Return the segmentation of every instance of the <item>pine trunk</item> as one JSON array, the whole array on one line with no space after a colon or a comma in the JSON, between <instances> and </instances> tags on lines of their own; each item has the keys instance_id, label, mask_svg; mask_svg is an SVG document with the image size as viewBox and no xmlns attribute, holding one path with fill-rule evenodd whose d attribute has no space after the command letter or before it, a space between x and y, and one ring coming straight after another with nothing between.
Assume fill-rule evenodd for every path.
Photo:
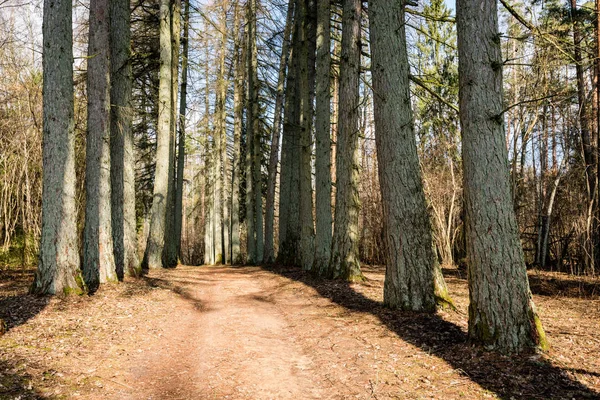
<instances>
[{"instance_id":1,"label":"pine trunk","mask_svg":"<svg viewBox=\"0 0 600 400\"><path fill-rule=\"evenodd\" d=\"M79 268L79 259L75 196L76 177L75 168L74 104L73 87L72 1L68 0L44 0L43 23L43 166L42 225L39 252L39 262L31 292L39 295L80 293L82 289Z\"/></svg>"},{"instance_id":2,"label":"pine trunk","mask_svg":"<svg viewBox=\"0 0 600 400\"><path fill-rule=\"evenodd\" d=\"M330 77L331 62L330 45L330 21L331 15L330 2L322 1L318 3L317 20L317 31L316 88L315 131L316 145L315 173L316 191L316 222L315 255L313 269L317 274L322 274L326 271L331 255L332 231L331 186L331 136L330 132L331 120Z\"/></svg>"},{"instance_id":3,"label":"pine trunk","mask_svg":"<svg viewBox=\"0 0 600 400\"><path fill-rule=\"evenodd\" d=\"M86 148L86 206L83 242L82 270L84 279L90 292L96 291L101 283L117 280L113 249L111 216L111 181L110 172L111 168L110 151L110 56L109 39L110 33L109 0L91 0L90 5L90 15L87 80L88 108Z\"/></svg>"},{"instance_id":4,"label":"pine trunk","mask_svg":"<svg viewBox=\"0 0 600 400\"><path fill-rule=\"evenodd\" d=\"M122 280L124 275L137 276L141 273L139 259L137 251L137 238L135 204L135 166L134 143L132 127L132 77L130 37L130 0L110 0L110 20L111 28L110 32L111 90L110 94L111 108L111 136L110 141L111 163L111 181L112 189L111 198L113 246L117 275Z\"/></svg>"},{"instance_id":5,"label":"pine trunk","mask_svg":"<svg viewBox=\"0 0 600 400\"><path fill-rule=\"evenodd\" d=\"M186 120L187 102L188 63L189 43L189 16L190 0L185 0L184 21L184 31L182 39L182 66L180 98L178 138L177 165L176 182L175 209L175 239L177 256L181 259L182 217L183 218L183 180L185 161Z\"/></svg>"},{"instance_id":6,"label":"pine trunk","mask_svg":"<svg viewBox=\"0 0 600 400\"><path fill-rule=\"evenodd\" d=\"M150 226L146 249L143 262L143 269L153 269L162 267L162 255L165 242L165 234L167 211L168 186L169 182L170 138L172 93L172 68L171 17L170 0L160 0L160 57L159 80L157 139L156 162L153 199L150 218Z\"/></svg>"},{"instance_id":7,"label":"pine trunk","mask_svg":"<svg viewBox=\"0 0 600 400\"><path fill-rule=\"evenodd\" d=\"M277 92L275 104L273 125L271 135L271 145L268 172L268 178L267 191L265 203L265 239L264 262L268 264L275 262L274 241L274 221L275 199L275 193L279 160L279 146L281 131L281 119L283 108L286 69L287 69L290 50L289 51L293 23L294 5L294 0L288 1L288 7L279 68Z\"/></svg>"},{"instance_id":8,"label":"pine trunk","mask_svg":"<svg viewBox=\"0 0 600 400\"><path fill-rule=\"evenodd\" d=\"M508 160L503 127L502 58L499 39L496 0L458 0L457 5L460 116L463 138L462 144L466 222L466 247L467 251L470 301L469 312L469 338L488 347L505 352L517 352L537 345L545 347L544 333L533 303L528 281L520 239L510 193Z\"/></svg>"},{"instance_id":9,"label":"pine trunk","mask_svg":"<svg viewBox=\"0 0 600 400\"><path fill-rule=\"evenodd\" d=\"M171 113L170 120L169 151L168 186L167 191L167 209L165 231L165 245L163 255L163 263L165 267L171 268L177 266L178 260L177 247L175 229L176 178L175 171L176 165L175 161L176 147L177 125L178 116L177 111L177 105L179 84L178 81L179 59L181 24L181 0L171 0L171 49L172 53L171 64L171 100L170 109Z\"/></svg>"},{"instance_id":10,"label":"pine trunk","mask_svg":"<svg viewBox=\"0 0 600 400\"><path fill-rule=\"evenodd\" d=\"M360 267L358 247L359 235L359 229L358 224L360 207L358 189L359 173L358 145L359 133L359 90L361 39L361 0L343 0L342 30L342 44L340 66L338 124L336 158L336 186L334 232L333 236L331 261L326 276L336 279L343 279L354 281L363 279Z\"/></svg>"},{"instance_id":11,"label":"pine trunk","mask_svg":"<svg viewBox=\"0 0 600 400\"><path fill-rule=\"evenodd\" d=\"M384 288L384 303L390 307L413 311L436 311L436 292L448 298L446 286L435 288L434 271L440 268L434 248L431 225L426 203L417 151L410 98L409 69L404 22L404 6L396 0L371 0L369 4L369 18L371 45L374 100L374 117L380 186L382 196L385 242L386 274Z\"/></svg>"}]
</instances>

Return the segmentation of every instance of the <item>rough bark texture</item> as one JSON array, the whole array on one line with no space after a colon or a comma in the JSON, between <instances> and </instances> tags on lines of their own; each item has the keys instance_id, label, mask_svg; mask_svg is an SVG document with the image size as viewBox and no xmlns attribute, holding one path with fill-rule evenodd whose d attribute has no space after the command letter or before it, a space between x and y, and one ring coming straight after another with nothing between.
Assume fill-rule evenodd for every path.
<instances>
[{"instance_id":1,"label":"rough bark texture","mask_svg":"<svg viewBox=\"0 0 600 400\"><path fill-rule=\"evenodd\" d=\"M315 217L316 221L315 254L313 269L316 273L320 274L326 270L331 257L332 229L331 188L331 137L330 133L331 117L330 78L331 61L330 48L330 2L321 0L318 4L317 17L317 30L316 87L315 133L316 143L315 175L316 189Z\"/></svg>"},{"instance_id":2,"label":"rough bark texture","mask_svg":"<svg viewBox=\"0 0 600 400\"><path fill-rule=\"evenodd\" d=\"M299 173L300 179L299 193L300 197L300 221L301 225L300 248L301 265L304 270L311 270L314 259L314 234L312 172L312 155L314 106L315 74L316 32L316 4L314 0L307 0L305 5L306 9L304 20L304 37L301 56L302 64L300 84L301 102L302 102L300 118L300 169Z\"/></svg>"},{"instance_id":3,"label":"rough bark texture","mask_svg":"<svg viewBox=\"0 0 600 400\"><path fill-rule=\"evenodd\" d=\"M338 131L336 157L336 181L335 218L331 261L326 276L333 278L352 280L362 280L358 250L359 231L358 227L360 206L358 190L359 170L358 148L359 130L359 86L360 64L360 32L361 0L343 0L342 31L342 49L340 65Z\"/></svg>"},{"instance_id":4,"label":"rough bark texture","mask_svg":"<svg viewBox=\"0 0 600 400\"><path fill-rule=\"evenodd\" d=\"M181 0L171 0L171 49L172 53L171 62L171 100L170 109L171 113L170 120L169 151L169 160L167 198L167 208L165 232L165 245L163 253L163 266L168 267L176 267L178 260L177 247L175 229L175 208L176 188L175 161L178 112L177 104L179 84L178 82L179 58L181 26Z\"/></svg>"},{"instance_id":5,"label":"rough bark texture","mask_svg":"<svg viewBox=\"0 0 600 400\"><path fill-rule=\"evenodd\" d=\"M240 195L240 178L242 165L241 160L241 144L242 124L244 104L244 77L245 75L243 65L244 55L242 50L245 46L243 42L244 33L242 31L236 38L235 43L234 58L235 77L234 88L234 134L233 153L232 176L231 225L231 260L232 264L238 264L242 263L240 248L240 232L239 217L240 205L239 201ZM236 7L236 12L234 26L234 32L239 32L241 24L241 12Z\"/></svg>"},{"instance_id":6,"label":"rough bark texture","mask_svg":"<svg viewBox=\"0 0 600 400\"><path fill-rule=\"evenodd\" d=\"M379 176L382 198L386 247L386 273L384 289L384 303L389 307L415 311L435 311L434 270L440 268L435 252L419 164L410 98L409 70L404 23L404 5L396 0L370 0L369 13L374 99L374 116ZM448 293L444 284L440 291Z\"/></svg>"},{"instance_id":7,"label":"rough bark texture","mask_svg":"<svg viewBox=\"0 0 600 400\"><path fill-rule=\"evenodd\" d=\"M300 74L300 48L301 44L300 35L300 24L303 20L299 15L298 9L302 0L296 0L295 5L294 28L292 43L292 51L290 58L285 92L285 99L281 166L280 187L279 232L279 249L276 262L287 265L300 265L300 219L299 214L300 204L298 192L299 184L299 174L300 152L299 134L301 105L299 88Z\"/></svg>"},{"instance_id":8,"label":"rough bark texture","mask_svg":"<svg viewBox=\"0 0 600 400\"><path fill-rule=\"evenodd\" d=\"M86 208L83 241L82 271L84 279L90 291L95 291L101 283L117 280L112 237L111 193L110 126L110 52L109 43L110 19L109 0L91 0L90 5L88 59L87 81L88 107L86 149Z\"/></svg>"},{"instance_id":9,"label":"rough bark texture","mask_svg":"<svg viewBox=\"0 0 600 400\"><path fill-rule=\"evenodd\" d=\"M252 124L252 138L253 142L252 149L253 169L252 173L254 201L255 235L255 242L254 261L257 263L263 261L264 246L262 188L262 178L261 167L262 163L261 138L261 134L259 130L259 92L258 69L257 28L257 0L250 0L250 17L248 21L250 29L249 39L250 49L249 92L249 99L251 106L251 114L249 120L249 125Z\"/></svg>"},{"instance_id":10,"label":"rough bark texture","mask_svg":"<svg viewBox=\"0 0 600 400\"><path fill-rule=\"evenodd\" d=\"M516 219L511 201L508 170L508 160L502 118L502 66L496 4L496 0L458 0L457 7L460 118L463 136L462 144L464 177L466 224L466 243L468 267L470 302L469 311L469 337L475 341L504 352L515 352L538 345L545 346L543 329L536 314L528 282Z\"/></svg>"},{"instance_id":11,"label":"rough bark texture","mask_svg":"<svg viewBox=\"0 0 600 400\"><path fill-rule=\"evenodd\" d=\"M294 5L294 0L289 0L288 5L279 69L277 92L276 97L272 130L271 135L271 145L268 172L268 178L267 191L265 203L265 235L264 262L268 264L275 262L274 241L274 224L275 194L277 175L279 160L279 146L281 131L281 119L283 108L285 81L286 72L290 49L289 51L293 23Z\"/></svg>"},{"instance_id":12,"label":"rough bark texture","mask_svg":"<svg viewBox=\"0 0 600 400\"><path fill-rule=\"evenodd\" d=\"M175 210L174 210L176 254L181 259L181 239L182 235L183 201L183 180L185 161L186 118L187 102L188 63L189 43L189 15L190 1L186 0L185 5L184 18L183 22L184 26L184 31L182 39L182 68L180 98L178 138L177 164L176 181Z\"/></svg>"},{"instance_id":13,"label":"rough bark texture","mask_svg":"<svg viewBox=\"0 0 600 400\"><path fill-rule=\"evenodd\" d=\"M111 113L111 135L110 142L111 164L111 182L112 188L111 199L113 246L117 275L122 280L124 275L137 276L141 271L137 250L137 240L135 202L135 161L132 125L132 105L131 101L132 79L130 36L130 0L110 0L110 33L111 89L110 93Z\"/></svg>"},{"instance_id":14,"label":"rough bark texture","mask_svg":"<svg viewBox=\"0 0 600 400\"><path fill-rule=\"evenodd\" d=\"M171 93L172 83L171 75L172 67L171 63L172 57L170 31L170 0L160 0L160 55L158 113L157 136L156 164L154 186L153 201L151 210L149 234L142 267L148 269L160 268L162 264L167 206L167 198L169 167L171 105L172 101Z\"/></svg>"},{"instance_id":15,"label":"rough bark texture","mask_svg":"<svg viewBox=\"0 0 600 400\"><path fill-rule=\"evenodd\" d=\"M82 283L80 279L75 197L74 110L73 90L72 13L72 2L68 0L45 0L43 18L43 166L42 228L40 242L39 261L31 291L36 294L58 294L81 293Z\"/></svg>"}]
</instances>

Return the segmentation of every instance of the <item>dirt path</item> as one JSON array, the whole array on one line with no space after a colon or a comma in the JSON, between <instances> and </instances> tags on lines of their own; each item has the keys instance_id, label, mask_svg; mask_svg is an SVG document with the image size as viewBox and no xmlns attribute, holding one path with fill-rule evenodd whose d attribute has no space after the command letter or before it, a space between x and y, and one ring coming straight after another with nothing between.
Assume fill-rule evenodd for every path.
<instances>
[{"instance_id":1,"label":"dirt path","mask_svg":"<svg viewBox=\"0 0 600 400\"><path fill-rule=\"evenodd\" d=\"M452 399L521 398L544 399L600 398L600 362L597 357L600 300L550 296L535 296L553 348L548 354L505 357L469 345L466 341L466 285L464 279L448 270L447 280L458 310L430 315L394 312L381 307L383 269L366 269L367 283L357 284L317 280L295 269L270 271L257 267L179 267L173 270L152 271L146 278L104 287L95 295L63 299L42 299L24 294L25 285L0 283L0 317L9 320L9 332L0 338L0 399L261 399Z\"/></svg>"},{"instance_id":2,"label":"dirt path","mask_svg":"<svg viewBox=\"0 0 600 400\"><path fill-rule=\"evenodd\" d=\"M141 383L155 388L154 398L247 398L252 399L265 398L290 399L323 397L321 389L315 386L311 378L312 361L297 341L284 316L277 305L265 300L257 269L252 273L248 270L235 270L231 268L189 269L181 268L155 280L158 285L163 281L178 285L180 294L194 305L193 310L187 305L177 309L178 319L173 334L165 347L141 362L150 371L146 378L142 370L135 374Z\"/></svg>"}]
</instances>

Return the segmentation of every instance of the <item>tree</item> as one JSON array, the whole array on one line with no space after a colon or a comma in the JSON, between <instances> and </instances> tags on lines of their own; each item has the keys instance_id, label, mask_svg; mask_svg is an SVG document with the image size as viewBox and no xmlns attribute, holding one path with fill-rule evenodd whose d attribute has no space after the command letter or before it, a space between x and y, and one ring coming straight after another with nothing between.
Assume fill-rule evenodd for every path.
<instances>
[{"instance_id":1,"label":"tree","mask_svg":"<svg viewBox=\"0 0 600 400\"><path fill-rule=\"evenodd\" d=\"M110 74L111 88L110 94L111 114L110 127L111 131L110 144L111 168L111 200L113 248L117 274L122 281L124 275L137 276L140 272L140 264L137 252L137 238L135 204L135 167L134 141L132 127L132 82L130 16L130 0L110 0L110 54L111 70Z\"/></svg>"},{"instance_id":2,"label":"tree","mask_svg":"<svg viewBox=\"0 0 600 400\"><path fill-rule=\"evenodd\" d=\"M327 269L331 254L332 232L331 187L331 136L330 132L331 118L330 74L331 66L330 41L330 31L331 5L329 1L322 1L317 3L317 35L316 44L317 48L316 69L316 94L315 127L316 150L315 165L316 196L315 206L316 210L315 215L316 224L315 251L313 270L317 273Z\"/></svg>"},{"instance_id":3,"label":"tree","mask_svg":"<svg viewBox=\"0 0 600 400\"><path fill-rule=\"evenodd\" d=\"M90 26L88 52L88 66L87 79L88 107L86 149L86 208L83 238L83 248L82 267L84 279L90 291L95 291L100 284L117 280L113 250L111 202L110 117L110 14L109 0L91 0L90 5Z\"/></svg>"},{"instance_id":4,"label":"tree","mask_svg":"<svg viewBox=\"0 0 600 400\"><path fill-rule=\"evenodd\" d=\"M144 269L153 269L162 267L162 256L165 240L166 217L168 201L169 163L171 117L172 95L172 78L171 17L170 0L160 0L160 60L159 83L156 163L152 206L150 214L150 225L146 248L142 265Z\"/></svg>"},{"instance_id":5,"label":"tree","mask_svg":"<svg viewBox=\"0 0 600 400\"><path fill-rule=\"evenodd\" d=\"M183 209L183 180L185 161L186 118L187 104L188 68L189 40L189 24L190 0L185 0L184 20L183 21L184 30L182 40L182 66L180 100L178 137L176 183L175 210L174 212L175 224L175 239L177 256L181 259L181 248Z\"/></svg>"},{"instance_id":6,"label":"tree","mask_svg":"<svg viewBox=\"0 0 600 400\"><path fill-rule=\"evenodd\" d=\"M340 64L338 124L336 158L336 189L334 229L330 264L326 276L333 278L338 278L350 280L363 280L358 255L358 223L360 207L358 193L359 167L358 161L359 115L359 77L360 73L361 33L360 25L362 5L360 0L343 0L342 29L342 50Z\"/></svg>"},{"instance_id":7,"label":"tree","mask_svg":"<svg viewBox=\"0 0 600 400\"><path fill-rule=\"evenodd\" d=\"M436 307L436 295L446 300L448 296L434 248L417 151L410 97L409 70L404 23L404 5L394 0L372 0L369 4L369 20L371 41L375 128L380 181L384 218L386 273L384 292L384 303L391 307L414 311L434 311Z\"/></svg>"},{"instance_id":8,"label":"tree","mask_svg":"<svg viewBox=\"0 0 600 400\"><path fill-rule=\"evenodd\" d=\"M36 294L67 294L82 291L82 283L80 279L75 196L75 153L74 120L72 26L72 2L68 0L45 0L43 15L43 98L43 171L42 226L40 244L39 261L31 291Z\"/></svg>"},{"instance_id":9,"label":"tree","mask_svg":"<svg viewBox=\"0 0 600 400\"><path fill-rule=\"evenodd\" d=\"M507 152L503 127L502 60L500 48L496 0L458 0L457 7L460 118L463 138L462 144L466 222L466 241L469 281L469 337L475 341L504 352L517 352L537 345L545 347L544 333L533 303L527 277L517 224L512 204L509 181Z\"/></svg>"},{"instance_id":10,"label":"tree","mask_svg":"<svg viewBox=\"0 0 600 400\"><path fill-rule=\"evenodd\" d=\"M281 132L281 120L283 108L286 71L288 67L288 62L290 50L290 42L293 25L294 5L294 0L289 0L288 5L286 23L283 36L277 86L277 91L275 103L273 124L271 132L271 145L268 170L268 175L267 192L265 202L265 239L264 262L268 264L275 261L274 246L274 222L275 200L275 193L279 160L279 144Z\"/></svg>"},{"instance_id":11,"label":"tree","mask_svg":"<svg viewBox=\"0 0 600 400\"><path fill-rule=\"evenodd\" d=\"M163 265L170 268L176 266L178 262L178 257L175 227L176 178L175 171L176 165L175 161L178 111L177 110L179 58L181 26L181 0L171 0L170 27L171 49L172 54L171 59L171 79L170 94L171 98L170 109L169 149L168 172L167 199L167 208L165 228L165 243L163 251Z\"/></svg>"}]
</instances>

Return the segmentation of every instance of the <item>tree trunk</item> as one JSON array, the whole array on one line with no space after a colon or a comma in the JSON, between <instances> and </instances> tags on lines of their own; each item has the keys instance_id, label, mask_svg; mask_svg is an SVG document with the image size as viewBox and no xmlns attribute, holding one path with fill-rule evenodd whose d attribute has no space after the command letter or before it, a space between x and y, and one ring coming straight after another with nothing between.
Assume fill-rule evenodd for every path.
<instances>
[{"instance_id":1,"label":"tree trunk","mask_svg":"<svg viewBox=\"0 0 600 400\"><path fill-rule=\"evenodd\" d=\"M74 99L73 95L72 4L71 0L45 0L43 16L43 122L43 174L42 225L40 241L39 261L31 291L36 294L60 294L81 293L82 283L79 270L79 259L75 196L76 177L75 170Z\"/></svg>"},{"instance_id":2,"label":"tree trunk","mask_svg":"<svg viewBox=\"0 0 600 400\"><path fill-rule=\"evenodd\" d=\"M436 300L448 302L447 289L442 277L437 287L435 278L437 269L441 273L432 236L432 230L424 192L417 150L410 99L409 68L404 25L404 5L396 0L371 0L369 4L369 20L371 44L374 99L374 116L379 175L384 219L386 272L384 288L384 303L389 307L415 311L436 311Z\"/></svg>"},{"instance_id":3,"label":"tree trunk","mask_svg":"<svg viewBox=\"0 0 600 400\"><path fill-rule=\"evenodd\" d=\"M545 347L544 333L535 309L529 287L517 223L511 201L508 171L508 160L503 128L502 57L500 48L496 0L458 0L457 5L460 116L463 138L462 142L466 221L466 241L469 282L469 338L488 347L505 352L516 352L535 346Z\"/></svg>"},{"instance_id":4,"label":"tree trunk","mask_svg":"<svg viewBox=\"0 0 600 400\"><path fill-rule=\"evenodd\" d=\"M299 82L299 54L300 50L298 9L302 0L295 0L294 28L292 42L292 51L290 57L285 92L284 122L283 127L280 186L279 219L279 249L276 262L286 265L295 265L299 263L299 242L300 230L299 215L298 176L298 167L299 157L297 136L298 134L300 105Z\"/></svg>"},{"instance_id":5,"label":"tree trunk","mask_svg":"<svg viewBox=\"0 0 600 400\"><path fill-rule=\"evenodd\" d=\"M316 143L315 175L316 189L316 219L315 255L313 270L320 275L326 271L331 255L332 231L331 186L331 135L330 131L331 121L330 75L331 64L330 43L330 32L331 4L327 1L322 1L318 3L317 18L317 36L316 85L315 133Z\"/></svg>"},{"instance_id":6,"label":"tree trunk","mask_svg":"<svg viewBox=\"0 0 600 400\"><path fill-rule=\"evenodd\" d=\"M150 214L150 226L146 249L142 266L146 269L153 269L162 267L162 254L165 243L165 228L167 212L167 196L169 176L170 144L171 111L172 99L172 56L171 27L171 12L169 0L160 0L160 57L159 80L157 139L156 162L152 208Z\"/></svg>"},{"instance_id":7,"label":"tree trunk","mask_svg":"<svg viewBox=\"0 0 600 400\"><path fill-rule=\"evenodd\" d=\"M189 16L190 0L185 0L184 21L184 31L182 39L182 44L183 48L182 55L182 65L179 118L178 142L177 163L175 206L175 239L177 256L181 259L182 218L183 218L183 179L185 163L186 118L187 102L188 63L189 43Z\"/></svg>"},{"instance_id":8,"label":"tree trunk","mask_svg":"<svg viewBox=\"0 0 600 400\"><path fill-rule=\"evenodd\" d=\"M121 281L125 275L137 276L141 273L139 260L137 252L137 239L135 201L135 164L134 143L132 127L132 77L130 37L130 0L110 0L110 32L111 90L110 94L111 112L111 135L110 142L111 164L111 183L112 189L111 198L113 246L117 275Z\"/></svg>"},{"instance_id":9,"label":"tree trunk","mask_svg":"<svg viewBox=\"0 0 600 400\"><path fill-rule=\"evenodd\" d=\"M235 40L234 59L235 76L234 87L234 135L233 152L232 175L231 225L231 260L232 264L239 264L243 261L240 256L240 228L239 224L240 210L240 178L242 170L241 155L241 142L242 126L244 103L244 78L245 74L243 49L246 47L243 42L244 32L238 33L241 25L241 13L236 4L236 10L234 26L234 31L237 36Z\"/></svg>"},{"instance_id":10,"label":"tree trunk","mask_svg":"<svg viewBox=\"0 0 600 400\"><path fill-rule=\"evenodd\" d=\"M281 130L281 119L283 107L286 70L287 69L290 50L289 48L293 24L294 4L294 0L289 0L286 21L283 37L282 50L279 68L276 99L275 102L274 117L271 135L271 145L268 172L268 178L267 191L265 203L265 239L264 262L268 264L275 262L274 241L274 221L275 199L275 193L279 160L279 146Z\"/></svg>"},{"instance_id":11,"label":"tree trunk","mask_svg":"<svg viewBox=\"0 0 600 400\"><path fill-rule=\"evenodd\" d=\"M359 172L358 148L359 130L359 88L361 39L361 0L343 0L342 30L342 51L340 63L338 130L336 157L336 184L335 217L331 259L327 276L331 278L339 278L353 281L363 279L360 267L358 250L359 232L358 224L360 207L358 190Z\"/></svg>"},{"instance_id":12,"label":"tree trunk","mask_svg":"<svg viewBox=\"0 0 600 400\"><path fill-rule=\"evenodd\" d=\"M254 130L253 117L252 119L253 109L252 101L253 97L252 93L253 87L252 80L254 76L252 69L252 36L254 32L252 28L252 1L248 1L246 6L247 24L246 41L245 39L246 55L245 62L246 72L246 97L245 101L246 115L245 169L246 192L245 195L246 215L246 263L251 265L256 262L256 237L254 211L254 203L255 199L254 190L253 167L253 152L252 150L254 142L253 138Z\"/></svg>"},{"instance_id":13,"label":"tree trunk","mask_svg":"<svg viewBox=\"0 0 600 400\"><path fill-rule=\"evenodd\" d=\"M86 206L83 242L82 272L85 282L91 292L96 291L101 283L117 280L113 249L111 216L111 181L110 172L111 168L110 151L110 56L109 39L110 33L109 0L91 0L90 5L87 84L88 102L86 149Z\"/></svg>"},{"instance_id":14,"label":"tree trunk","mask_svg":"<svg viewBox=\"0 0 600 400\"><path fill-rule=\"evenodd\" d=\"M314 0L307 0L305 4L304 31L304 39L302 43L302 52L300 58L302 64L300 84L301 107L300 120L300 169L299 173L300 181L299 191L300 199L300 222L301 226L300 243L300 255L301 265L304 270L311 270L314 259L314 234L312 175L312 134L314 111L315 72L316 34L316 4Z\"/></svg>"},{"instance_id":15,"label":"tree trunk","mask_svg":"<svg viewBox=\"0 0 600 400\"><path fill-rule=\"evenodd\" d=\"M175 228L176 177L175 172L176 165L175 160L176 147L177 125L178 118L177 109L178 92L179 86L178 80L180 40L181 26L181 0L171 0L171 49L172 53L171 64L171 97L170 112L169 159L167 199L167 209L165 231L165 244L163 256L163 265L170 268L177 266L178 258Z\"/></svg>"}]
</instances>

